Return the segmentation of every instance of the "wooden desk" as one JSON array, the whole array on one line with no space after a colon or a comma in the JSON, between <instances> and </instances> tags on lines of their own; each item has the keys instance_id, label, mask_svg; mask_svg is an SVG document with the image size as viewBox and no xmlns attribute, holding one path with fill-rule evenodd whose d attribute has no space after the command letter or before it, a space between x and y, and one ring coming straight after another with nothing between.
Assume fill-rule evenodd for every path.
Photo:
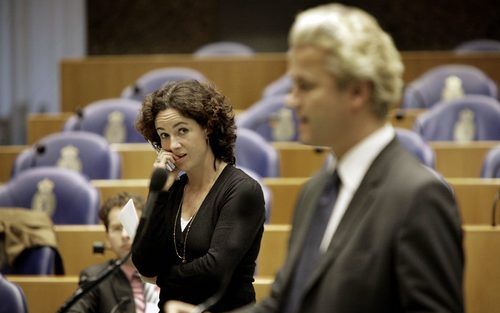
<instances>
[{"instance_id":1,"label":"wooden desk","mask_svg":"<svg viewBox=\"0 0 500 313\"><path fill-rule=\"evenodd\" d=\"M260 98L266 85L275 80L286 72L286 53L260 53L252 57L194 58L191 54L171 55L120 56L111 56L89 57L77 59L66 59L61 61L61 106L63 112L74 112L77 107L83 107L92 101L119 96L124 88L132 83L148 71L164 67L175 66L189 67L200 71L220 89L225 95L229 97L235 108L243 109L248 107ZM403 79L407 83L418 77L426 71L439 65L450 64L467 64L475 66L482 70L495 81L500 81L500 56L496 54L477 54L457 55L450 51L408 51L402 53L402 58L405 68Z\"/></svg>"},{"instance_id":2,"label":"wooden desk","mask_svg":"<svg viewBox=\"0 0 500 313\"><path fill-rule=\"evenodd\" d=\"M327 154L327 150L319 150L314 147L292 142L277 142L272 145L277 149L280 161L280 173L281 177L309 177L314 173L320 169ZM112 149L118 152L122 158L122 179L142 179L149 178L156 153L149 144L113 144Z\"/></svg>"},{"instance_id":3,"label":"wooden desk","mask_svg":"<svg viewBox=\"0 0 500 313\"><path fill-rule=\"evenodd\" d=\"M310 177L320 169L324 163L326 158L329 153L329 149L322 147L315 147L293 142L274 142L272 144L278 152L280 165L280 177Z\"/></svg>"},{"instance_id":4,"label":"wooden desk","mask_svg":"<svg viewBox=\"0 0 500 313\"><path fill-rule=\"evenodd\" d=\"M73 293L78 286L78 276L7 276L8 280L17 284L22 288L25 295L29 312L36 313L55 313Z\"/></svg>"},{"instance_id":5,"label":"wooden desk","mask_svg":"<svg viewBox=\"0 0 500 313\"><path fill-rule=\"evenodd\" d=\"M78 276L8 276L7 279L19 285L24 291L27 302L29 312L36 313L55 313L62 305L73 293L76 290L78 282ZM269 294L273 278L256 278L254 284L257 301L259 301Z\"/></svg>"},{"instance_id":6,"label":"wooden desk","mask_svg":"<svg viewBox=\"0 0 500 313\"><path fill-rule=\"evenodd\" d=\"M16 158L24 149L28 148L28 146L22 145L5 145L0 147L0 183L4 183L10 180L13 166Z\"/></svg>"},{"instance_id":7,"label":"wooden desk","mask_svg":"<svg viewBox=\"0 0 500 313\"><path fill-rule=\"evenodd\" d=\"M269 53L267 54L259 54L253 57L233 57L199 58L194 57L190 54L182 55L111 56L91 57L80 59L66 59L61 62L61 102L62 111L69 112L74 112L77 107L82 107L93 101L108 98L119 97L123 89L134 82L142 75L151 70L166 67L187 67L200 71L224 93L230 100L235 109L244 109L259 100L266 85L277 79L286 72L286 58L284 53Z\"/></svg>"},{"instance_id":8,"label":"wooden desk","mask_svg":"<svg viewBox=\"0 0 500 313\"><path fill-rule=\"evenodd\" d=\"M29 145L33 144L42 138L48 135L55 133L61 132L67 119L73 115L73 113L67 112L63 113L44 114L32 114L28 115L27 126L27 144Z\"/></svg>"},{"instance_id":9,"label":"wooden desk","mask_svg":"<svg viewBox=\"0 0 500 313\"><path fill-rule=\"evenodd\" d=\"M434 150L436 157L436 168L444 177L449 178L472 177L479 178L483 161L488 151L492 148L500 144L500 141L479 141L467 143L446 142L442 141L440 142L430 142L430 146Z\"/></svg>"},{"instance_id":10,"label":"wooden desk","mask_svg":"<svg viewBox=\"0 0 500 313\"><path fill-rule=\"evenodd\" d=\"M274 278L277 272L282 265L287 255L287 249L291 226L283 224L271 224L265 226L265 230L262 238L261 247L257 261L256 275L259 277L267 277Z\"/></svg>"},{"instance_id":11,"label":"wooden desk","mask_svg":"<svg viewBox=\"0 0 500 313\"><path fill-rule=\"evenodd\" d=\"M495 195L500 189L500 179L460 178L449 178L447 180L454 190L458 206L461 213L463 223L467 225L487 225L491 224L491 208ZM301 187L307 180L307 178L285 178L271 179L264 179L264 184L270 187L273 196L272 202L270 222L273 224L287 224L291 223L294 206ZM500 211L497 215L497 222L500 223Z\"/></svg>"},{"instance_id":12,"label":"wooden desk","mask_svg":"<svg viewBox=\"0 0 500 313\"><path fill-rule=\"evenodd\" d=\"M97 254L93 254L92 249L93 242L105 242L105 230L103 225L55 225L54 228L58 244L58 249L63 260L66 275L79 275L80 271L91 265L101 263L107 260L115 257L113 252L107 249L105 255Z\"/></svg>"},{"instance_id":13,"label":"wooden desk","mask_svg":"<svg viewBox=\"0 0 500 313\"><path fill-rule=\"evenodd\" d=\"M433 142L429 143L436 153L436 168L445 178L457 178L464 177L479 178L481 166L486 153L492 148L498 145L500 141L479 141L464 144L449 142ZM321 168L328 153L327 149L318 150L314 147L292 142L277 142L272 144L278 151L280 162L280 171L281 177L309 177ZM122 159L122 179L145 179L149 178L156 153L149 144L111 144L112 149L118 152ZM9 180L13 162L19 153L29 146L0 146L0 182Z\"/></svg>"},{"instance_id":14,"label":"wooden desk","mask_svg":"<svg viewBox=\"0 0 500 313\"><path fill-rule=\"evenodd\" d=\"M407 129L412 130L415 121L417 117L421 114L427 110L424 109L392 109L389 113L389 121L394 127Z\"/></svg>"},{"instance_id":15,"label":"wooden desk","mask_svg":"<svg viewBox=\"0 0 500 313\"><path fill-rule=\"evenodd\" d=\"M469 225L480 224L485 225L491 223L491 205L496 193L500 188L500 179L462 178L451 178L447 180L454 190L464 223ZM296 201L301 187L309 178L264 178L262 183L271 189L272 197L270 224L286 224L291 223L291 218ZM145 197L147 196L149 181L146 179L135 179L131 180L96 180L92 181L93 185L101 191L101 201L121 191L125 191L141 195ZM498 219L500 224L500 211Z\"/></svg>"},{"instance_id":16,"label":"wooden desk","mask_svg":"<svg viewBox=\"0 0 500 313\"><path fill-rule=\"evenodd\" d=\"M500 285L500 250L493 248L500 245L500 227L482 226L464 226L464 244L466 257L465 280L465 292L467 312L484 313L496 312L496 308L500 307L500 299L497 295ZM72 293L76 287L78 278L74 274L63 277L58 277L9 276L8 279L21 285L27 297L30 312L54 312ZM281 265L286 256L286 250L290 229L290 225L268 225L265 229L261 249L258 260L257 277L255 284L258 299L262 299L269 291L274 275Z\"/></svg>"},{"instance_id":17,"label":"wooden desk","mask_svg":"<svg viewBox=\"0 0 500 313\"><path fill-rule=\"evenodd\" d=\"M61 254L65 265L66 274L76 275L84 268L92 264L98 263L114 256L109 250L104 256L92 254L92 244L96 241L104 241L104 227L100 225L73 225L69 226L56 225L55 229ZM491 225L491 206L496 193L500 191L500 179L449 179L448 181L455 191L458 205L461 213L463 224L468 225ZM307 178L264 179L264 184L270 187L273 194L270 222L265 229L273 229L279 224L290 224L296 199L301 186L306 182ZM147 180L113 181L99 181L93 181L94 186L98 187L104 199L120 191L126 191L147 196ZM497 216L497 221L500 225L500 212Z\"/></svg>"}]
</instances>

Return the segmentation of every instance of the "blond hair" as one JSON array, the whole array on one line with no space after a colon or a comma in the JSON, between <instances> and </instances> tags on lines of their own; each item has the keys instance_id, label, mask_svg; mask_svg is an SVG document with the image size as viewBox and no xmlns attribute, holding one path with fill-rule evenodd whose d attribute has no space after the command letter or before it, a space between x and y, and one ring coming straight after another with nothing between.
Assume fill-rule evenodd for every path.
<instances>
[{"instance_id":1,"label":"blond hair","mask_svg":"<svg viewBox=\"0 0 500 313\"><path fill-rule=\"evenodd\" d=\"M318 46L327 52L327 70L334 75L340 88L347 87L351 82L368 81L373 84L372 100L373 104L373 111L380 119L385 118L391 105L399 101L403 84L402 78L403 66L400 55L389 35L383 31L375 19L367 13L359 9L338 4L329 4L320 6L304 11L297 16L289 35L289 43L291 48L306 45Z\"/></svg>"}]
</instances>

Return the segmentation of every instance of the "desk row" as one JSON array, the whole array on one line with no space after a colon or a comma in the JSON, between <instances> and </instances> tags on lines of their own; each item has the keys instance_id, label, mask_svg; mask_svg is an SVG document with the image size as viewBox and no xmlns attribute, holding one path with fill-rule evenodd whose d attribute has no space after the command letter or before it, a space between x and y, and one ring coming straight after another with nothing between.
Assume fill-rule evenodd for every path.
<instances>
[{"instance_id":1,"label":"desk row","mask_svg":"<svg viewBox=\"0 0 500 313\"><path fill-rule=\"evenodd\" d=\"M436 155L436 170L446 178L467 177L479 177L484 159L489 150L498 145L499 141L479 141L467 143L439 142L431 142L430 145ZM291 142L277 142L272 144L278 153L280 177L309 177L323 166L329 149L322 149ZM111 144L112 149L118 152L121 157L121 175L123 179L148 178L151 172L155 156L154 150L147 144ZM0 151L0 182L9 180L15 159L27 146L1 146Z\"/></svg>"},{"instance_id":2,"label":"desk row","mask_svg":"<svg viewBox=\"0 0 500 313\"><path fill-rule=\"evenodd\" d=\"M500 298L496 295L500 287L500 266L500 250L491 248L500 245L500 228L485 226L465 226L465 248L467 264L465 271L465 303L469 312L482 313L496 312L500 305ZM47 313L55 311L72 293L76 289L78 277L73 274L61 277L11 276L7 278L22 287L27 298L28 306L31 312ZM265 230L261 249L258 261L258 271L255 283L258 301L269 294L271 284L275 273L284 260L286 253L286 245L291 227L284 225L268 225ZM81 253L82 244L77 246L72 244L75 254ZM95 229L90 232L99 232L102 236L103 230L102 226L101 229ZM103 257L101 259L94 262L102 261Z\"/></svg>"}]
</instances>

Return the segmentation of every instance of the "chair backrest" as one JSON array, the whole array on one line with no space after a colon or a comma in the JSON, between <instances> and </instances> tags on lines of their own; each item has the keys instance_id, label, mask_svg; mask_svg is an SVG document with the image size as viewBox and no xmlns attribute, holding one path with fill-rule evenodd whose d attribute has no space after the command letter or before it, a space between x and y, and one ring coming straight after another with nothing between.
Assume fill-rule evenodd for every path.
<instances>
[{"instance_id":1,"label":"chair backrest","mask_svg":"<svg viewBox=\"0 0 500 313\"><path fill-rule=\"evenodd\" d=\"M112 98L93 102L82 109L79 113L74 115L67 120L64 126L64 131L88 131L100 135L108 140L109 143L128 143L137 142L142 143L146 142L144 138L135 128L135 121L141 109L141 103L136 100L120 98Z\"/></svg>"},{"instance_id":2,"label":"chair backrest","mask_svg":"<svg viewBox=\"0 0 500 313\"><path fill-rule=\"evenodd\" d=\"M456 93L462 93L465 95L483 95L497 98L497 87L494 81L476 67L465 65L442 65L434 68L426 72L419 78L410 83L406 88L404 92L402 108L430 108L434 105L442 100L442 95L446 86L447 79L454 76L459 78L460 82L456 83L454 88Z\"/></svg>"},{"instance_id":3,"label":"chair backrest","mask_svg":"<svg viewBox=\"0 0 500 313\"><path fill-rule=\"evenodd\" d=\"M264 90L263 93L262 98L271 97L282 95L286 95L291 91L293 82L292 82L291 78L288 74L284 74L283 76L267 85Z\"/></svg>"},{"instance_id":4,"label":"chair backrest","mask_svg":"<svg viewBox=\"0 0 500 313\"><path fill-rule=\"evenodd\" d=\"M11 282L7 281L5 277L0 274L0 313L27 313L28 311L25 296L21 288L17 285Z\"/></svg>"},{"instance_id":5,"label":"chair backrest","mask_svg":"<svg viewBox=\"0 0 500 313\"><path fill-rule=\"evenodd\" d=\"M269 187L268 187L264 184L261 176L254 171L248 168L242 166L238 166L238 168L245 172L247 174L254 179L259 183L262 189L265 203L266 217L266 223L268 223L270 218L272 203L272 193Z\"/></svg>"},{"instance_id":6,"label":"chair backrest","mask_svg":"<svg viewBox=\"0 0 500 313\"><path fill-rule=\"evenodd\" d=\"M16 207L29 208L46 212L51 217L54 224L94 224L98 223L98 214L100 199L97 189L83 176L77 172L61 168L53 167L39 167L24 171L0 187L0 207Z\"/></svg>"},{"instance_id":7,"label":"chair backrest","mask_svg":"<svg viewBox=\"0 0 500 313\"><path fill-rule=\"evenodd\" d=\"M46 246L36 247L26 249L17 257L12 265L7 267L4 272L5 274L14 275L46 275L63 274L61 273L56 273L56 263L61 261L58 257L57 252L54 248Z\"/></svg>"},{"instance_id":8,"label":"chair backrest","mask_svg":"<svg viewBox=\"0 0 500 313\"><path fill-rule=\"evenodd\" d=\"M298 125L296 114L293 110L285 106L286 95L279 95L274 97L263 98L258 102L253 105L244 112L237 116L236 125L240 128L250 129L256 132L268 141L297 141L298 139L297 125Z\"/></svg>"},{"instance_id":9,"label":"chair backrest","mask_svg":"<svg viewBox=\"0 0 500 313\"><path fill-rule=\"evenodd\" d=\"M262 177L275 177L279 176L279 161L277 152L275 148L257 133L248 129L241 128L237 130L237 137L235 146L236 164L239 167L245 167L255 172Z\"/></svg>"},{"instance_id":10,"label":"chair backrest","mask_svg":"<svg viewBox=\"0 0 500 313\"><path fill-rule=\"evenodd\" d=\"M396 135L398 139L401 144L406 150L412 154L423 164L431 168L435 168L435 156L434 152L430 146L416 133L410 130L400 128L396 128Z\"/></svg>"},{"instance_id":11,"label":"chair backrest","mask_svg":"<svg viewBox=\"0 0 500 313\"><path fill-rule=\"evenodd\" d=\"M252 48L244 44L237 42L223 41L217 42L209 43L198 48L193 54L197 57L201 57L224 56L252 56L256 53Z\"/></svg>"},{"instance_id":12,"label":"chair backrest","mask_svg":"<svg viewBox=\"0 0 500 313\"><path fill-rule=\"evenodd\" d=\"M168 67L150 71L141 76L134 84L125 88L120 96L123 98L133 99L142 102L147 95L157 90L170 81L189 80L196 80L202 82L208 82L207 78L201 73L193 69L181 67Z\"/></svg>"},{"instance_id":13,"label":"chair backrest","mask_svg":"<svg viewBox=\"0 0 500 313\"><path fill-rule=\"evenodd\" d=\"M475 39L477 40L472 40L464 42L454 48L454 52L461 54L481 52L500 52L500 41L496 40L488 39Z\"/></svg>"},{"instance_id":14,"label":"chair backrest","mask_svg":"<svg viewBox=\"0 0 500 313\"><path fill-rule=\"evenodd\" d=\"M437 104L432 108L418 117L415 122L414 129L425 141L461 141L484 140L500 140L500 104L496 99L484 96L467 96L463 98L447 102L441 102Z\"/></svg>"},{"instance_id":15,"label":"chair backrest","mask_svg":"<svg viewBox=\"0 0 500 313\"><path fill-rule=\"evenodd\" d=\"M73 169L81 173L91 179L119 179L121 176L121 159L118 153L110 148L109 144L103 137L93 133L82 131L69 131L49 135L43 138L31 148L25 150L15 159L13 170L13 177L28 169L40 166L56 166Z\"/></svg>"},{"instance_id":16,"label":"chair backrest","mask_svg":"<svg viewBox=\"0 0 500 313\"><path fill-rule=\"evenodd\" d=\"M500 178L500 145L491 149L486 156L483 162L481 173L481 177L484 178Z\"/></svg>"}]
</instances>

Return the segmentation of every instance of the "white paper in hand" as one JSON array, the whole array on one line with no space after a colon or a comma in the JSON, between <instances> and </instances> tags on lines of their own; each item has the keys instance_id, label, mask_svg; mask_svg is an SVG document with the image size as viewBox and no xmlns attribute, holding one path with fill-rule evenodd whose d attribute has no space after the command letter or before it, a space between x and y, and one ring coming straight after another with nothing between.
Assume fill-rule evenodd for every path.
<instances>
[{"instance_id":1,"label":"white paper in hand","mask_svg":"<svg viewBox=\"0 0 500 313\"><path fill-rule=\"evenodd\" d=\"M125 205L122 209L119 214L119 219L127 234L128 234L133 242L138 224L138 218L136 210L132 199L130 199Z\"/></svg>"}]
</instances>

